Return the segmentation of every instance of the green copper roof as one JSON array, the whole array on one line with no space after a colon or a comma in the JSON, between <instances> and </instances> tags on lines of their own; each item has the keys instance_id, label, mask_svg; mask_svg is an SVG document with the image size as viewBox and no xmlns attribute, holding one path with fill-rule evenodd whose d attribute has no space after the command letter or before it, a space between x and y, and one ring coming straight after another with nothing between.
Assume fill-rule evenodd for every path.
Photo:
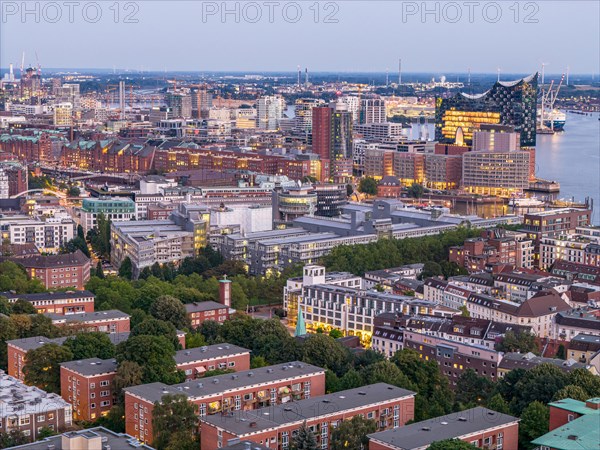
<instances>
[{"instance_id":1,"label":"green copper roof","mask_svg":"<svg viewBox=\"0 0 600 450\"><path fill-rule=\"evenodd\" d=\"M306 334L306 327L305 322L303 316L301 307L299 305L298 310L297 323L295 331L295 336L302 336Z\"/></svg>"},{"instance_id":2,"label":"green copper roof","mask_svg":"<svg viewBox=\"0 0 600 450\"><path fill-rule=\"evenodd\" d=\"M593 414L597 415L600 414L600 410L590 408L586 406L586 402L576 400L569 398L549 403L549 407L550 406L573 412L583 415L588 414ZM596 398L594 399L590 399L587 401L594 403L600 403L600 399Z\"/></svg>"},{"instance_id":3,"label":"green copper roof","mask_svg":"<svg viewBox=\"0 0 600 450\"><path fill-rule=\"evenodd\" d=\"M600 450L600 427L598 414L588 414L572 421L532 441L535 445L548 447L557 450Z\"/></svg>"}]
</instances>

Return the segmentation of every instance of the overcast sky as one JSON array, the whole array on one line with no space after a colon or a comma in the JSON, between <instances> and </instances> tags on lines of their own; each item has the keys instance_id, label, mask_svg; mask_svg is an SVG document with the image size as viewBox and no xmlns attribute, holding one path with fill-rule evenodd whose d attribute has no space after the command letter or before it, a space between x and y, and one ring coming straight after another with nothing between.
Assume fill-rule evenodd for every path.
<instances>
[{"instance_id":1,"label":"overcast sky","mask_svg":"<svg viewBox=\"0 0 600 450\"><path fill-rule=\"evenodd\" d=\"M36 51L42 67L111 68L154 70L184 70L295 71L297 64L312 71L397 71L398 57L402 58L404 72L432 71L465 72L469 67L474 72L486 72L527 73L537 71L545 61L549 73L561 73L569 66L572 73L600 73L600 4L597 0L583 1L489 1L426 2L429 13L423 16L422 2L390 1L285 1L227 2L228 8L234 11L222 18L222 2L144 0L120 4L117 18L113 0L92 2L80 1L73 7L71 24L69 7L59 0L54 3L44 1L28 3L33 12L23 17L21 1L0 0L3 6L0 27L0 64L4 69L12 62L18 67L25 50L25 64L36 64Z\"/></svg>"}]
</instances>

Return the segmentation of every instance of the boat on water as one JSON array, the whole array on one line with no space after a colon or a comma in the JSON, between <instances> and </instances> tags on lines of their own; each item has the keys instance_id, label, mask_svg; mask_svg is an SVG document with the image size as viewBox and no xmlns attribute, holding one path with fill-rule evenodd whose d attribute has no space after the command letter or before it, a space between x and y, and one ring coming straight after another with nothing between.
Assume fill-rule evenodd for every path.
<instances>
[{"instance_id":1,"label":"boat on water","mask_svg":"<svg viewBox=\"0 0 600 450\"><path fill-rule=\"evenodd\" d=\"M539 207L543 207L546 203L543 201L534 197L514 197L510 199L509 205L514 208L522 208Z\"/></svg>"},{"instance_id":2,"label":"boat on water","mask_svg":"<svg viewBox=\"0 0 600 450\"><path fill-rule=\"evenodd\" d=\"M541 108L537 111L538 127L542 129L546 129L555 131L563 131L566 123L566 113L557 109L545 110L543 116L543 124L542 121L542 113Z\"/></svg>"}]
</instances>

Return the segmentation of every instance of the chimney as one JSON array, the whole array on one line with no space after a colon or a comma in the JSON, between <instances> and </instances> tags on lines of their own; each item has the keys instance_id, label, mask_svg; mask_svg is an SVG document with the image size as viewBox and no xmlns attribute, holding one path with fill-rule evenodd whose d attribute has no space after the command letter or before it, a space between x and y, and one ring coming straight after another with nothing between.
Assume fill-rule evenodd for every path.
<instances>
[{"instance_id":1,"label":"chimney","mask_svg":"<svg viewBox=\"0 0 600 450\"><path fill-rule=\"evenodd\" d=\"M231 280L226 279L228 278L224 274L223 279L219 280L219 299L222 304L228 307L231 307Z\"/></svg>"},{"instance_id":2,"label":"chimney","mask_svg":"<svg viewBox=\"0 0 600 450\"><path fill-rule=\"evenodd\" d=\"M600 410L600 398L591 398L593 399L588 399L586 402L586 407L595 410Z\"/></svg>"}]
</instances>

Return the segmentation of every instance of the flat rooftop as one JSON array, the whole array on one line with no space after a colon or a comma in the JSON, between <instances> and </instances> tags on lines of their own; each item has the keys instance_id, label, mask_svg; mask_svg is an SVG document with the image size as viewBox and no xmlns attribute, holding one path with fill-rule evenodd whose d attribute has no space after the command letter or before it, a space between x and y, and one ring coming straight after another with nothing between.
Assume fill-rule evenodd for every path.
<instances>
[{"instance_id":1,"label":"flat rooftop","mask_svg":"<svg viewBox=\"0 0 600 450\"><path fill-rule=\"evenodd\" d=\"M202 422L221 428L237 436L242 436L285 425L296 423L300 423L320 417L364 407L368 405L377 405L389 400L412 397L416 394L411 391L384 383L377 383L363 387L342 391L313 398L297 401L290 404L285 404L248 411L239 411L235 414L227 416L217 414L200 418Z\"/></svg>"},{"instance_id":2,"label":"flat rooftop","mask_svg":"<svg viewBox=\"0 0 600 450\"><path fill-rule=\"evenodd\" d=\"M324 373L325 369L297 361L265 367L230 374L226 374L213 377L191 380L175 385L167 385L163 383L153 383L125 388L126 392L152 403L160 401L165 394L184 394L191 400L214 396L224 392L233 392L250 385L271 384L279 380Z\"/></svg>"},{"instance_id":3,"label":"flat rooftop","mask_svg":"<svg viewBox=\"0 0 600 450\"><path fill-rule=\"evenodd\" d=\"M532 443L536 445L557 450L570 450L583 449L587 450L600 449L600 434L599 417L596 415L584 415L533 440Z\"/></svg>"},{"instance_id":4,"label":"flat rooftop","mask_svg":"<svg viewBox=\"0 0 600 450\"><path fill-rule=\"evenodd\" d=\"M36 336L34 337L24 338L7 341L7 344L10 344L24 351L34 350L48 343L55 343L61 346L69 337L49 338L42 336ZM128 339L130 332L122 332L120 333L113 333L107 334L113 344L117 345L119 343Z\"/></svg>"},{"instance_id":5,"label":"flat rooftop","mask_svg":"<svg viewBox=\"0 0 600 450\"><path fill-rule=\"evenodd\" d=\"M116 372L118 366L116 359L110 359L90 358L88 359L78 360L62 363L59 365L84 376L94 376Z\"/></svg>"},{"instance_id":6,"label":"flat rooftop","mask_svg":"<svg viewBox=\"0 0 600 450\"><path fill-rule=\"evenodd\" d=\"M81 291L52 292L25 294L17 294L10 292L4 292L0 294L10 300L16 300L20 299L31 302L35 301L68 299L91 298L95 298L95 296L92 292L85 290Z\"/></svg>"},{"instance_id":7,"label":"flat rooftop","mask_svg":"<svg viewBox=\"0 0 600 450\"><path fill-rule=\"evenodd\" d=\"M107 310L105 311L99 311L87 313L79 313L67 315L62 315L51 313L46 313L44 314L54 322L60 323L81 322L89 322L106 320L117 319L123 319L131 317L127 314L118 310Z\"/></svg>"},{"instance_id":8,"label":"flat rooftop","mask_svg":"<svg viewBox=\"0 0 600 450\"><path fill-rule=\"evenodd\" d=\"M505 426L520 421L515 417L500 413L481 407L471 409L415 423L394 429L368 435L371 441L379 441L399 450L410 450L424 448L436 441L458 438L480 431L501 426Z\"/></svg>"},{"instance_id":9,"label":"flat rooftop","mask_svg":"<svg viewBox=\"0 0 600 450\"><path fill-rule=\"evenodd\" d=\"M94 439L99 441L98 447L90 447L93 448L104 448L109 445L111 449L117 450L134 449L153 450L153 448L146 445L142 444L134 438L126 434L117 433L102 427L93 428L70 432L55 436L49 437L40 441L11 448L21 450L48 450L50 445L54 445L54 450L61 450L74 449L73 445L76 445L75 441L79 439L86 439L91 445ZM75 447L78 449L82 447Z\"/></svg>"},{"instance_id":10,"label":"flat rooftop","mask_svg":"<svg viewBox=\"0 0 600 450\"><path fill-rule=\"evenodd\" d=\"M5 418L11 416L18 416L37 413L41 411L52 411L66 408L71 409L71 405L64 400L57 394L48 393L34 386L29 386L0 370L0 418Z\"/></svg>"},{"instance_id":11,"label":"flat rooftop","mask_svg":"<svg viewBox=\"0 0 600 450\"><path fill-rule=\"evenodd\" d=\"M186 349L177 351L174 358L177 365L203 361L230 356L240 355L245 353L249 354L250 350L234 345L226 343L221 344L217 344L189 349Z\"/></svg>"}]
</instances>

